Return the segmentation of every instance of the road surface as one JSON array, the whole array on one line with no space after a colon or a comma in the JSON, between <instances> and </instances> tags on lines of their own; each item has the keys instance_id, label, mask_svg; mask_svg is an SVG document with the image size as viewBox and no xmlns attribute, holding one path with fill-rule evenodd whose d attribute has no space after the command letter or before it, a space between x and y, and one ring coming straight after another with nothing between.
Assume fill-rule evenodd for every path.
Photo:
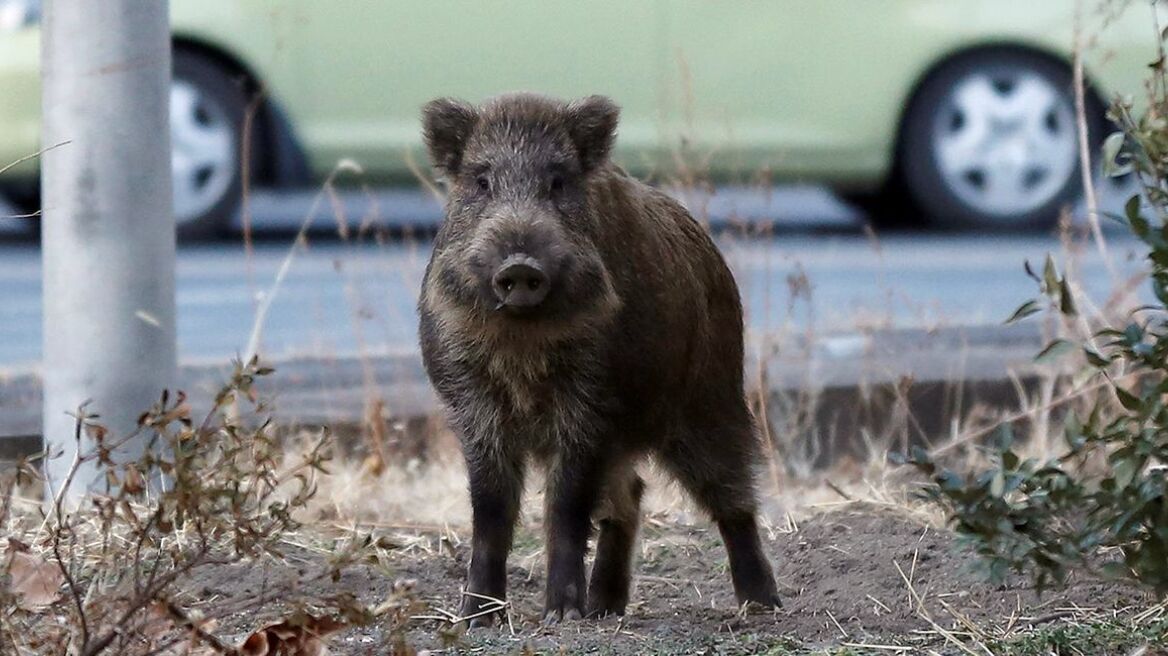
<instances>
[{"instance_id":1,"label":"road surface","mask_svg":"<svg viewBox=\"0 0 1168 656\"><path fill-rule=\"evenodd\" d=\"M1062 247L1054 237L1030 235L977 236L895 234L875 237L856 228L825 233L782 233L762 237L720 236L719 241L738 277L747 309L749 330L753 335L809 330L819 335L863 328L935 327L999 323L1035 292L1035 284L1022 271L1027 259L1039 267L1048 251L1059 255ZM177 266L178 335L180 358L185 362L225 362L245 349L262 300L270 295L270 307L262 327L263 355L274 358L411 352L416 348L415 302L430 243L425 238L379 243L372 239L310 238L306 247L291 247L291 235L259 241L249 253L238 240L180 248ZM27 370L36 366L41 354L41 268L39 251L33 243L9 242L0 245L0 370ZM1107 267L1092 247L1079 253L1077 267L1089 295L1102 300L1113 286ZM1134 241L1112 232L1109 243L1118 273L1125 278L1141 269ZM290 253L292 260L285 279L276 284L277 272Z\"/></svg>"}]
</instances>

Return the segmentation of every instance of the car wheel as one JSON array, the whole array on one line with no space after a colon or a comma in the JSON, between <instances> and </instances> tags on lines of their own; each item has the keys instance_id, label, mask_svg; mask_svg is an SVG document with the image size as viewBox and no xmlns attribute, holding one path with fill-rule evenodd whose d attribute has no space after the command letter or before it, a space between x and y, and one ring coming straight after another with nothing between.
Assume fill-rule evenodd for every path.
<instances>
[{"instance_id":1,"label":"car wheel","mask_svg":"<svg viewBox=\"0 0 1168 656\"><path fill-rule=\"evenodd\" d=\"M221 232L241 203L242 173L241 159L244 117L247 110L247 98L243 87L220 67L204 58L181 51L174 51L173 76L170 94L170 115L174 213L179 239L207 238Z\"/></svg>"},{"instance_id":2,"label":"car wheel","mask_svg":"<svg viewBox=\"0 0 1168 656\"><path fill-rule=\"evenodd\" d=\"M885 230L895 230L912 229L916 227L911 219L916 213L916 209L901 187L893 183L886 183L877 188L860 192L852 190L837 190L837 196L846 203L861 212L868 223L873 226Z\"/></svg>"},{"instance_id":3,"label":"car wheel","mask_svg":"<svg viewBox=\"0 0 1168 656\"><path fill-rule=\"evenodd\" d=\"M1071 76L1066 67L1035 54L1009 51L970 54L945 64L926 80L911 104L905 122L899 162L901 182L930 224L940 227L1006 229L1038 229L1053 226L1062 207L1073 202L1080 188L1076 118ZM1093 97L1088 107L1093 139L1103 113Z\"/></svg>"}]
</instances>

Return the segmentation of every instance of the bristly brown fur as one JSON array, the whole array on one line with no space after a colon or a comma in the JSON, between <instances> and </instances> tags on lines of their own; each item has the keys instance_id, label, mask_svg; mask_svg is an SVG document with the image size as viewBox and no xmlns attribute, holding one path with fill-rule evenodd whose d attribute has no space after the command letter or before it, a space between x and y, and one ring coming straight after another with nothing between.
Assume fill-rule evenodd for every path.
<instances>
[{"instance_id":1,"label":"bristly brown fur","mask_svg":"<svg viewBox=\"0 0 1168 656\"><path fill-rule=\"evenodd\" d=\"M546 523L548 564L546 611L549 622L592 613L622 613L627 603L642 484L633 467L638 459L651 454L689 490L718 524L729 553L734 586L740 600L778 605L776 588L758 536L752 470L759 448L743 390L743 319L738 290L728 267L706 231L674 200L628 176L608 160L617 124L617 107L598 95L570 104L528 93L497 97L476 108L457 100L435 100L423 109L424 133L432 160L448 184L450 199L425 277L419 308L421 343L427 371L461 438L470 476L474 531L468 590L498 599L505 595L505 568L526 467L533 460L548 468ZM518 253L547 274L546 298L523 314L504 307L497 284L498 271ZM600 520L601 532L590 584L585 585L583 556L593 517ZM467 596L464 610L471 615L484 605L481 598Z\"/></svg>"}]
</instances>

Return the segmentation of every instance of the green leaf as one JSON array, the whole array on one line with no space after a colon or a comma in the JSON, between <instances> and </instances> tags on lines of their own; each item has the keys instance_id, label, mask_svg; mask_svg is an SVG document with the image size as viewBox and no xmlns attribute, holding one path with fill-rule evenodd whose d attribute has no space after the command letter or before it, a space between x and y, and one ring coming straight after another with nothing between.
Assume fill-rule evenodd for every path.
<instances>
[{"instance_id":1,"label":"green leaf","mask_svg":"<svg viewBox=\"0 0 1168 656\"><path fill-rule=\"evenodd\" d=\"M1099 210L1098 214L1104 218L1109 219L1126 227L1130 225L1130 223L1126 216L1109 211Z\"/></svg>"},{"instance_id":2,"label":"green leaf","mask_svg":"<svg viewBox=\"0 0 1168 656\"><path fill-rule=\"evenodd\" d=\"M1129 224L1134 234L1146 241L1151 237L1148 220L1138 214L1133 217L1128 218Z\"/></svg>"},{"instance_id":3,"label":"green leaf","mask_svg":"<svg viewBox=\"0 0 1168 656\"><path fill-rule=\"evenodd\" d=\"M1008 422L1002 422L994 432L994 441L999 451L1005 451L1011 448L1015 441L1015 436L1013 426Z\"/></svg>"},{"instance_id":4,"label":"green leaf","mask_svg":"<svg viewBox=\"0 0 1168 656\"><path fill-rule=\"evenodd\" d=\"M1048 253L1045 260L1043 272L1043 292L1051 296L1059 286L1059 279L1056 266L1052 256Z\"/></svg>"},{"instance_id":5,"label":"green leaf","mask_svg":"<svg viewBox=\"0 0 1168 656\"><path fill-rule=\"evenodd\" d=\"M1005 488L1005 475L1001 470L997 470L992 478L990 486L990 493L995 497L1000 497L1003 495Z\"/></svg>"},{"instance_id":6,"label":"green leaf","mask_svg":"<svg viewBox=\"0 0 1168 656\"><path fill-rule=\"evenodd\" d=\"M1085 357L1090 365L1100 368L1109 366L1111 362L1110 360L1087 345L1083 349Z\"/></svg>"},{"instance_id":7,"label":"green leaf","mask_svg":"<svg viewBox=\"0 0 1168 656\"><path fill-rule=\"evenodd\" d=\"M1126 340L1127 344L1133 346L1141 342L1143 338L1143 329L1138 324L1133 322L1125 328L1123 334Z\"/></svg>"},{"instance_id":8,"label":"green leaf","mask_svg":"<svg viewBox=\"0 0 1168 656\"><path fill-rule=\"evenodd\" d=\"M915 445L910 448L910 462L915 463L925 463L932 462L928 452L920 446Z\"/></svg>"},{"instance_id":9,"label":"green leaf","mask_svg":"<svg viewBox=\"0 0 1168 656\"><path fill-rule=\"evenodd\" d=\"M1073 451L1077 450L1084 442L1084 428L1078 416L1073 412L1068 414L1064 421L1064 436L1068 446Z\"/></svg>"},{"instance_id":10,"label":"green leaf","mask_svg":"<svg viewBox=\"0 0 1168 656\"><path fill-rule=\"evenodd\" d=\"M1040 305L1036 300L1032 299L1018 307L1004 323L1006 326L1017 322L1040 311Z\"/></svg>"},{"instance_id":11,"label":"green leaf","mask_svg":"<svg viewBox=\"0 0 1168 656\"><path fill-rule=\"evenodd\" d=\"M1035 362L1041 364L1046 364L1054 362L1067 353L1075 348L1075 344L1069 341L1061 339L1057 339L1049 343L1035 358Z\"/></svg>"},{"instance_id":12,"label":"green leaf","mask_svg":"<svg viewBox=\"0 0 1168 656\"><path fill-rule=\"evenodd\" d=\"M1009 470L1016 470L1020 461L1018 455L1011 450L1007 450L1002 453L1002 463L1003 467Z\"/></svg>"},{"instance_id":13,"label":"green leaf","mask_svg":"<svg viewBox=\"0 0 1168 656\"><path fill-rule=\"evenodd\" d=\"M962 477L953 471L946 470L937 475L936 482L942 490L949 492L957 491L964 487L964 481Z\"/></svg>"},{"instance_id":14,"label":"green leaf","mask_svg":"<svg viewBox=\"0 0 1168 656\"><path fill-rule=\"evenodd\" d=\"M1141 218L1140 211L1141 199L1139 194L1134 194L1125 202L1124 209L1124 214L1130 223Z\"/></svg>"},{"instance_id":15,"label":"green leaf","mask_svg":"<svg viewBox=\"0 0 1168 656\"><path fill-rule=\"evenodd\" d=\"M1141 399L1120 387L1116 387L1115 392L1119 401L1124 408L1130 411L1137 411L1141 409L1142 405Z\"/></svg>"},{"instance_id":16,"label":"green leaf","mask_svg":"<svg viewBox=\"0 0 1168 656\"><path fill-rule=\"evenodd\" d=\"M1128 487L1133 481L1142 465L1141 459L1133 457L1124 457L1116 460L1112 465L1115 480L1119 490Z\"/></svg>"},{"instance_id":17,"label":"green leaf","mask_svg":"<svg viewBox=\"0 0 1168 656\"><path fill-rule=\"evenodd\" d=\"M1024 260L1024 270L1026 275L1041 285L1042 281L1032 268L1029 260Z\"/></svg>"},{"instance_id":18,"label":"green leaf","mask_svg":"<svg viewBox=\"0 0 1168 656\"><path fill-rule=\"evenodd\" d=\"M1168 306L1168 281L1164 280L1158 275L1153 277L1151 284L1153 292L1162 305Z\"/></svg>"},{"instance_id":19,"label":"green leaf","mask_svg":"<svg viewBox=\"0 0 1168 656\"><path fill-rule=\"evenodd\" d=\"M1077 314L1076 308L1074 303L1073 296L1066 279L1064 278L1060 280L1059 288L1060 304L1060 311L1063 315L1072 316Z\"/></svg>"},{"instance_id":20,"label":"green leaf","mask_svg":"<svg viewBox=\"0 0 1168 656\"><path fill-rule=\"evenodd\" d=\"M1123 152L1126 138L1123 132L1114 132L1105 139L1102 146L1102 168L1104 176L1113 177L1118 177L1131 172L1133 167L1130 162L1119 163L1120 156Z\"/></svg>"}]
</instances>

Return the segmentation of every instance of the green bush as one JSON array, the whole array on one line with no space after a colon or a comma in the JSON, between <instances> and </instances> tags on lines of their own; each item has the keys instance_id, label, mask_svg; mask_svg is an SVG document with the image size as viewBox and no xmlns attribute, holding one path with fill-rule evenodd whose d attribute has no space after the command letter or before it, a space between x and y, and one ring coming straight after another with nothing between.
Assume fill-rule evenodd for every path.
<instances>
[{"instance_id":1,"label":"green bush","mask_svg":"<svg viewBox=\"0 0 1168 656\"><path fill-rule=\"evenodd\" d=\"M914 451L909 461L932 479L923 495L943 505L957 531L977 550L990 576L1000 578L1010 571L1030 573L1040 590L1051 582L1063 582L1073 570L1136 582L1163 595L1168 593L1168 449L1168 265L1168 81L1162 56L1152 63L1147 105L1137 114L1130 99L1116 100L1108 115L1121 130L1104 140L1103 167L1109 174L1136 176L1144 193L1128 200L1123 214L1108 217L1125 225L1144 246L1154 303L1137 308L1119 325L1105 327L1082 340L1058 339L1047 345L1037 358L1044 361L1080 356L1086 375L1075 377L1080 390L1104 390L1065 418L1065 451L1040 458L1022 458L1016 449L1011 425L1003 424L989 449L993 465L982 471L960 473L939 465L923 450ZM1026 270L1038 283L1040 298L1023 304L1008 321L1016 321L1045 309L1073 321L1078 315L1071 288L1049 256L1041 275Z\"/></svg>"}]
</instances>

